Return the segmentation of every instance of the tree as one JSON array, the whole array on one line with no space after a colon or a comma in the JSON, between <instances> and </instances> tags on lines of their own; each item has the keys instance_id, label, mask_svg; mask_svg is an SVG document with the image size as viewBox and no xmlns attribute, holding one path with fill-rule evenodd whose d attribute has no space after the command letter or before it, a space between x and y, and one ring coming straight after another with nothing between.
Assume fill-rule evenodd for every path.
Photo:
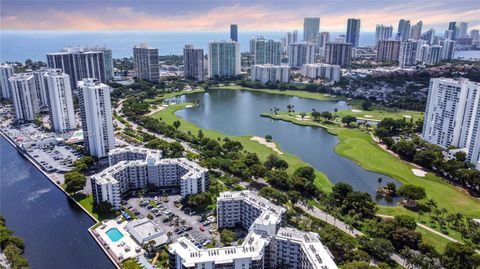
<instances>
[{"instance_id":1,"label":"tree","mask_svg":"<svg viewBox=\"0 0 480 269\"><path fill-rule=\"evenodd\" d=\"M266 136L265 134L265 139L267 142L271 142L273 138L272 137L271 135L267 134Z\"/></svg>"},{"instance_id":2,"label":"tree","mask_svg":"<svg viewBox=\"0 0 480 269\"><path fill-rule=\"evenodd\" d=\"M371 108L373 104L369 101L364 101L362 104L362 108L363 110L367 110L367 111L371 109L369 108Z\"/></svg>"},{"instance_id":3,"label":"tree","mask_svg":"<svg viewBox=\"0 0 480 269\"><path fill-rule=\"evenodd\" d=\"M320 117L321 117L321 113L317 111L313 111L311 114L312 117L314 121L319 121Z\"/></svg>"},{"instance_id":4,"label":"tree","mask_svg":"<svg viewBox=\"0 0 480 269\"><path fill-rule=\"evenodd\" d=\"M398 228L406 228L406 229L414 231L415 230L417 225L415 220L414 217L406 215L398 215L394 217L395 226Z\"/></svg>"},{"instance_id":5,"label":"tree","mask_svg":"<svg viewBox=\"0 0 480 269\"><path fill-rule=\"evenodd\" d=\"M112 205L110 203L106 201L102 201L94 206L95 211L101 215L104 215L112 213Z\"/></svg>"},{"instance_id":6,"label":"tree","mask_svg":"<svg viewBox=\"0 0 480 269\"><path fill-rule=\"evenodd\" d=\"M220 238L221 242L225 245L229 245L235 240L236 236L234 232L228 229L223 229L220 233Z\"/></svg>"},{"instance_id":7,"label":"tree","mask_svg":"<svg viewBox=\"0 0 480 269\"><path fill-rule=\"evenodd\" d=\"M389 240L381 238L374 238L371 240L366 240L363 247L365 251L382 261L387 261L389 260L391 255L395 249L391 242Z\"/></svg>"},{"instance_id":8,"label":"tree","mask_svg":"<svg viewBox=\"0 0 480 269\"><path fill-rule=\"evenodd\" d=\"M72 193L72 194L77 192L83 190L86 184L86 177L82 174L78 172L74 171L75 172L69 172L65 174L65 181L64 181L66 186L65 189L68 193Z\"/></svg>"},{"instance_id":9,"label":"tree","mask_svg":"<svg viewBox=\"0 0 480 269\"><path fill-rule=\"evenodd\" d=\"M377 182L378 182L378 186L379 188L381 184L383 180L383 178L382 177L378 177Z\"/></svg>"},{"instance_id":10,"label":"tree","mask_svg":"<svg viewBox=\"0 0 480 269\"><path fill-rule=\"evenodd\" d=\"M418 249L418 245L421 241L421 235L413 230L406 228L402 227L397 229L393 232L392 238L392 242L394 245L396 249L402 249L406 247L413 249Z\"/></svg>"},{"instance_id":11,"label":"tree","mask_svg":"<svg viewBox=\"0 0 480 269\"><path fill-rule=\"evenodd\" d=\"M333 119L333 118L332 114L328 111L325 111L321 112L321 117L326 118L324 119L329 120Z\"/></svg>"},{"instance_id":12,"label":"tree","mask_svg":"<svg viewBox=\"0 0 480 269\"><path fill-rule=\"evenodd\" d=\"M304 178L310 181L313 181L315 178L315 171L312 167L308 166L302 166L304 167L300 167L295 170L293 175L296 176Z\"/></svg>"},{"instance_id":13,"label":"tree","mask_svg":"<svg viewBox=\"0 0 480 269\"><path fill-rule=\"evenodd\" d=\"M351 261L353 262L344 263L342 267L344 269L376 269L378 268L374 266L370 266L368 262L362 261Z\"/></svg>"},{"instance_id":14,"label":"tree","mask_svg":"<svg viewBox=\"0 0 480 269\"><path fill-rule=\"evenodd\" d=\"M416 153L417 153L415 145L413 142L404 140L400 140L400 141L396 143L392 146L392 150L397 153L401 156L410 161L412 161Z\"/></svg>"},{"instance_id":15,"label":"tree","mask_svg":"<svg viewBox=\"0 0 480 269\"><path fill-rule=\"evenodd\" d=\"M305 117L306 115L307 117L307 113L303 112L301 112L300 115L302 119L302 121Z\"/></svg>"},{"instance_id":16,"label":"tree","mask_svg":"<svg viewBox=\"0 0 480 269\"><path fill-rule=\"evenodd\" d=\"M289 176L287 172L282 170L272 170L267 172L266 178L267 182L273 186L282 190L287 190L291 188L290 182L289 180Z\"/></svg>"},{"instance_id":17,"label":"tree","mask_svg":"<svg viewBox=\"0 0 480 269\"><path fill-rule=\"evenodd\" d=\"M177 120L173 122L173 126L177 129L180 127L181 123L181 122Z\"/></svg>"},{"instance_id":18,"label":"tree","mask_svg":"<svg viewBox=\"0 0 480 269\"><path fill-rule=\"evenodd\" d=\"M356 117L352 116L346 116L342 118L342 123L346 124L347 125L351 123L351 122L355 122L357 121Z\"/></svg>"},{"instance_id":19,"label":"tree","mask_svg":"<svg viewBox=\"0 0 480 269\"><path fill-rule=\"evenodd\" d=\"M353 191L353 190L352 186L346 183L340 182L338 183L336 183L332 188L332 196L337 206L341 205L346 196Z\"/></svg>"},{"instance_id":20,"label":"tree","mask_svg":"<svg viewBox=\"0 0 480 269\"><path fill-rule=\"evenodd\" d=\"M453 242L449 242L446 246L444 255L442 257L442 264L447 268L469 269L476 268L480 265L480 254L476 253L474 248L469 245Z\"/></svg>"},{"instance_id":21,"label":"tree","mask_svg":"<svg viewBox=\"0 0 480 269\"><path fill-rule=\"evenodd\" d=\"M270 187L263 187L259 192L260 195L270 200L274 203L280 205L282 205L288 202L288 198L286 194L274 188Z\"/></svg>"},{"instance_id":22,"label":"tree","mask_svg":"<svg viewBox=\"0 0 480 269\"><path fill-rule=\"evenodd\" d=\"M208 192L200 192L200 193L193 195L188 196L187 205L192 208L198 210L203 210L207 207L212 203L212 198L210 193Z\"/></svg>"},{"instance_id":23,"label":"tree","mask_svg":"<svg viewBox=\"0 0 480 269\"><path fill-rule=\"evenodd\" d=\"M416 205L416 200L424 199L426 197L426 193L424 188L423 187L407 184L400 187L397 192L398 194L399 195L407 199L407 202L409 202L414 205Z\"/></svg>"}]
</instances>

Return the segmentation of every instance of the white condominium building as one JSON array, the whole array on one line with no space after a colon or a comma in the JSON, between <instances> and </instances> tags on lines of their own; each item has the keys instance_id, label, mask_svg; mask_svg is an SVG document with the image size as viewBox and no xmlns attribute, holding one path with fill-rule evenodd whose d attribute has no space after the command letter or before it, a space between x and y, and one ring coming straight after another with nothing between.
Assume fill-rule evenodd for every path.
<instances>
[{"instance_id":1,"label":"white condominium building","mask_svg":"<svg viewBox=\"0 0 480 269\"><path fill-rule=\"evenodd\" d=\"M444 147L454 146L467 149L467 160L480 168L480 87L480 83L472 82L467 79L434 78L430 80L430 86L429 90L422 134L423 139L431 143Z\"/></svg>"},{"instance_id":2,"label":"white condominium building","mask_svg":"<svg viewBox=\"0 0 480 269\"><path fill-rule=\"evenodd\" d=\"M50 116L50 122L52 129L57 133L68 131L76 128L75 119L75 114L71 87L70 76L59 69L51 69L43 75L46 82L47 94L47 104L49 108Z\"/></svg>"},{"instance_id":3,"label":"white condominium building","mask_svg":"<svg viewBox=\"0 0 480 269\"><path fill-rule=\"evenodd\" d=\"M250 50L253 55L254 53L254 64L264 64L281 65L281 59L283 51L283 45L281 41L269 40L264 39L266 38L260 37L256 37L250 41Z\"/></svg>"},{"instance_id":4,"label":"white condominium building","mask_svg":"<svg viewBox=\"0 0 480 269\"><path fill-rule=\"evenodd\" d=\"M456 41L448 39L446 39L443 41L442 50L442 59L447 60L451 60L454 58L456 45Z\"/></svg>"},{"instance_id":5,"label":"white condominium building","mask_svg":"<svg viewBox=\"0 0 480 269\"><path fill-rule=\"evenodd\" d=\"M235 76L240 74L241 70L240 45L239 43L231 40L225 41L213 41L209 42L208 55L208 74L209 78L220 77L230 77Z\"/></svg>"},{"instance_id":6,"label":"white condominium building","mask_svg":"<svg viewBox=\"0 0 480 269\"><path fill-rule=\"evenodd\" d=\"M45 78L45 74L48 70L49 69L41 68L43 69L36 70L32 72L34 79L37 97L38 103L39 103L39 107L43 110L48 108L47 87Z\"/></svg>"},{"instance_id":7,"label":"white condominium building","mask_svg":"<svg viewBox=\"0 0 480 269\"><path fill-rule=\"evenodd\" d=\"M303 65L302 70L302 75L309 78L315 79L320 78L325 79L336 82L340 81L341 67L338 65L333 65L327 64L317 63L315 64L307 64Z\"/></svg>"},{"instance_id":8,"label":"white condominium building","mask_svg":"<svg viewBox=\"0 0 480 269\"><path fill-rule=\"evenodd\" d=\"M181 237L169 246L170 268L175 269L206 268L204 269L225 268L237 269L246 268L258 269L275 268L283 268L283 266L289 266L294 269L333 269L337 267L320 241L317 234L299 231L292 228L282 228L284 221L285 208L276 205L264 198L250 191L240 191L236 192L222 192L217 199L217 219L219 228L230 228L240 225L249 231L243 243L238 246L204 249L200 249L185 237Z\"/></svg>"},{"instance_id":9,"label":"white condominium building","mask_svg":"<svg viewBox=\"0 0 480 269\"><path fill-rule=\"evenodd\" d=\"M393 30L393 26L389 25L377 24L376 26L375 39L377 44L379 42L377 41L388 40L392 38Z\"/></svg>"},{"instance_id":10,"label":"white condominium building","mask_svg":"<svg viewBox=\"0 0 480 269\"><path fill-rule=\"evenodd\" d=\"M9 78L14 74L14 67L6 64L1 64L0 67L0 93L2 98L9 99L11 99Z\"/></svg>"},{"instance_id":11,"label":"white condominium building","mask_svg":"<svg viewBox=\"0 0 480 269\"><path fill-rule=\"evenodd\" d=\"M416 65L417 46L417 42L412 40L407 40L409 41L402 41L400 44L399 53L399 57L398 61L399 63L399 67L403 67L402 68Z\"/></svg>"},{"instance_id":12,"label":"white condominium building","mask_svg":"<svg viewBox=\"0 0 480 269\"><path fill-rule=\"evenodd\" d=\"M179 189L182 196L187 196L208 190L208 170L200 166L196 163L183 158L171 159L161 159L161 151L128 147L126 148L116 149L109 153L109 162L113 165L98 174L91 176L92 191L95 203L106 201L110 203L114 209L119 209L121 205L121 195L132 189L138 189L145 188L149 183L159 187L174 188Z\"/></svg>"},{"instance_id":13,"label":"white condominium building","mask_svg":"<svg viewBox=\"0 0 480 269\"><path fill-rule=\"evenodd\" d=\"M315 62L315 44L311 43L293 43L295 44L290 44L290 46L288 50L288 65L293 68L299 68L303 66L304 64L313 63Z\"/></svg>"},{"instance_id":14,"label":"white condominium building","mask_svg":"<svg viewBox=\"0 0 480 269\"><path fill-rule=\"evenodd\" d=\"M277 82L288 83L289 81L289 74L290 68L287 66L277 66L269 64L263 65L253 65L251 69L251 81L259 81L263 84L269 82L273 82L273 83Z\"/></svg>"},{"instance_id":15,"label":"white condominium building","mask_svg":"<svg viewBox=\"0 0 480 269\"><path fill-rule=\"evenodd\" d=\"M158 49L149 47L147 44L142 43L134 47L133 46L134 64L135 74L138 79L148 80L149 81L158 82L160 78L159 60L159 56Z\"/></svg>"},{"instance_id":16,"label":"white condominium building","mask_svg":"<svg viewBox=\"0 0 480 269\"><path fill-rule=\"evenodd\" d=\"M85 79L78 83L79 93L80 114L81 116L85 147L91 155L99 158L106 157L109 151L115 148L114 133L112 119L112 110L110 96L110 87L101 83L95 79Z\"/></svg>"},{"instance_id":17,"label":"white condominium building","mask_svg":"<svg viewBox=\"0 0 480 269\"><path fill-rule=\"evenodd\" d=\"M15 74L9 78L11 98L15 112L15 116L16 120L31 121L35 120L36 114L39 113L39 109L34 79L33 75L29 73L21 73L19 74Z\"/></svg>"}]
</instances>

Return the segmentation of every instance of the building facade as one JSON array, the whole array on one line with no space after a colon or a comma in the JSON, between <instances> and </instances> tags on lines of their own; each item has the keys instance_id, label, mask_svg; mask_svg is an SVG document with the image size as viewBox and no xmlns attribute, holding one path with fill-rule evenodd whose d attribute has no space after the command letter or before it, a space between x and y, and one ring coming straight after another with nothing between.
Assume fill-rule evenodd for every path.
<instances>
[{"instance_id":1,"label":"building facade","mask_svg":"<svg viewBox=\"0 0 480 269\"><path fill-rule=\"evenodd\" d=\"M420 39L422 39L426 41L428 45L433 45L435 41L435 30L432 28L422 33Z\"/></svg>"},{"instance_id":2,"label":"building facade","mask_svg":"<svg viewBox=\"0 0 480 269\"><path fill-rule=\"evenodd\" d=\"M298 43L294 44L291 44L289 48L288 61L289 66L293 68L301 68L304 64L313 63L315 62L315 44L307 43Z\"/></svg>"},{"instance_id":3,"label":"building facade","mask_svg":"<svg viewBox=\"0 0 480 269\"><path fill-rule=\"evenodd\" d=\"M444 39L442 45L442 59L445 60L451 60L454 58L456 45L456 41L448 39Z\"/></svg>"},{"instance_id":4,"label":"building facade","mask_svg":"<svg viewBox=\"0 0 480 269\"><path fill-rule=\"evenodd\" d=\"M286 37L285 36L283 47L284 45L284 53L288 55L288 51L290 44L293 44L298 43L298 32L299 31L295 30L291 32L287 32Z\"/></svg>"},{"instance_id":5,"label":"building facade","mask_svg":"<svg viewBox=\"0 0 480 269\"><path fill-rule=\"evenodd\" d=\"M422 138L429 142L446 148L450 146L465 148L467 152L467 161L476 164L479 169L480 133L480 83L472 82L467 79L431 78L422 134Z\"/></svg>"},{"instance_id":6,"label":"building facade","mask_svg":"<svg viewBox=\"0 0 480 269\"><path fill-rule=\"evenodd\" d=\"M9 78L13 76L14 72L14 67L6 64L1 64L0 67L0 89L1 97L6 99L10 99L11 97L10 85Z\"/></svg>"},{"instance_id":7,"label":"building facade","mask_svg":"<svg viewBox=\"0 0 480 269\"><path fill-rule=\"evenodd\" d=\"M350 66L352 54L352 44L348 43L347 43L330 42L326 44L325 51L325 62L328 64L338 65L342 67L343 68L347 68Z\"/></svg>"},{"instance_id":8,"label":"building facade","mask_svg":"<svg viewBox=\"0 0 480 269\"><path fill-rule=\"evenodd\" d=\"M239 43L231 40L226 41L212 41L209 43L208 62L208 75L210 78L219 77L232 77L240 74L241 69L240 47Z\"/></svg>"},{"instance_id":9,"label":"building facade","mask_svg":"<svg viewBox=\"0 0 480 269\"><path fill-rule=\"evenodd\" d=\"M205 66L203 49L196 49L191 45L185 45L183 52L184 74L186 78L191 78L197 81L204 81L205 73Z\"/></svg>"},{"instance_id":10,"label":"building facade","mask_svg":"<svg viewBox=\"0 0 480 269\"><path fill-rule=\"evenodd\" d=\"M34 77L35 89L36 89L38 104L39 102L39 107L41 110L46 109L48 109L47 91L48 91L45 78L45 74L49 70L41 68L43 69L33 71L32 73Z\"/></svg>"},{"instance_id":11,"label":"building facade","mask_svg":"<svg viewBox=\"0 0 480 269\"><path fill-rule=\"evenodd\" d=\"M285 208L276 205L255 193L248 191L240 191L236 192L222 192L217 199L217 223L219 228L232 228L240 226L248 230L248 234L242 244L237 246L204 249L200 249L184 236L168 246L170 269L184 269L203 268L207 269L222 268L239 269L243 268L262 269L284 268L301 269L336 269L337 267L320 240L318 234L300 231L292 228L284 228Z\"/></svg>"},{"instance_id":12,"label":"building facade","mask_svg":"<svg viewBox=\"0 0 480 269\"><path fill-rule=\"evenodd\" d=\"M238 25L236 24L231 24L230 27L230 39L233 41L238 42Z\"/></svg>"},{"instance_id":13,"label":"building facade","mask_svg":"<svg viewBox=\"0 0 480 269\"><path fill-rule=\"evenodd\" d=\"M76 128L75 119L75 114L73 100L73 96L71 87L70 76L59 69L51 69L44 73L44 77L47 91L47 103L50 115L50 124L53 131L59 133L74 129Z\"/></svg>"},{"instance_id":14,"label":"building facade","mask_svg":"<svg viewBox=\"0 0 480 269\"><path fill-rule=\"evenodd\" d=\"M391 39L392 38L393 30L393 26L389 25L389 26L381 24L377 24L376 26L376 30L375 35L376 44L378 44L378 41L387 40Z\"/></svg>"},{"instance_id":15,"label":"building facade","mask_svg":"<svg viewBox=\"0 0 480 269\"><path fill-rule=\"evenodd\" d=\"M266 40L263 38L253 38L250 43L253 47L253 53L255 57L254 60L254 64L258 65L259 64L264 64L281 65L281 59L283 50L283 46L281 41L270 40Z\"/></svg>"},{"instance_id":16,"label":"building facade","mask_svg":"<svg viewBox=\"0 0 480 269\"><path fill-rule=\"evenodd\" d=\"M410 39L416 40L420 39L420 38L422 31L422 27L423 23L424 22L420 21L411 27L410 35Z\"/></svg>"},{"instance_id":17,"label":"building facade","mask_svg":"<svg viewBox=\"0 0 480 269\"><path fill-rule=\"evenodd\" d=\"M347 22L346 42L352 44L352 47L358 47L360 36L360 23L361 25L360 19L349 18Z\"/></svg>"},{"instance_id":18,"label":"building facade","mask_svg":"<svg viewBox=\"0 0 480 269\"><path fill-rule=\"evenodd\" d=\"M34 121L37 115L40 111L39 109L37 96L33 74L29 73L18 73L20 74L15 74L9 78L11 99L12 101L15 113L15 119L21 121Z\"/></svg>"},{"instance_id":19,"label":"building facade","mask_svg":"<svg viewBox=\"0 0 480 269\"><path fill-rule=\"evenodd\" d=\"M105 62L104 51L92 49L85 47L76 47L74 48L65 48L60 52L47 54L47 64L49 68L60 69L70 76L71 84L72 88L75 89L78 82L86 78L94 78L103 83L106 83L105 70Z\"/></svg>"},{"instance_id":20,"label":"building facade","mask_svg":"<svg viewBox=\"0 0 480 269\"><path fill-rule=\"evenodd\" d=\"M412 40L407 40L409 41L402 41L400 44L399 53L398 64L399 62L399 67L405 68L406 67L415 66L416 64L417 52L417 42Z\"/></svg>"},{"instance_id":21,"label":"building facade","mask_svg":"<svg viewBox=\"0 0 480 269\"><path fill-rule=\"evenodd\" d=\"M393 40L379 40L377 44L377 53L376 60L381 62L388 61L398 61L401 41Z\"/></svg>"},{"instance_id":22,"label":"building facade","mask_svg":"<svg viewBox=\"0 0 480 269\"><path fill-rule=\"evenodd\" d=\"M276 65L267 64L263 65L253 65L251 69L251 81L259 81L263 84L266 84L268 82L273 82L273 83L277 82L288 83L289 81L290 73L289 75L290 69L288 66L282 66Z\"/></svg>"},{"instance_id":23,"label":"building facade","mask_svg":"<svg viewBox=\"0 0 480 269\"><path fill-rule=\"evenodd\" d=\"M304 18L303 37L303 41L306 42L311 43L315 43L316 41L317 34L319 33L320 19L319 17L312 17L308 18Z\"/></svg>"},{"instance_id":24,"label":"building facade","mask_svg":"<svg viewBox=\"0 0 480 269\"><path fill-rule=\"evenodd\" d=\"M396 39L398 40L405 41L409 39L410 35L411 26L410 25L410 21L408 20L401 19L399 22L398 26L397 35Z\"/></svg>"},{"instance_id":25,"label":"building facade","mask_svg":"<svg viewBox=\"0 0 480 269\"><path fill-rule=\"evenodd\" d=\"M159 59L158 49L149 47L147 44L142 43L134 47L133 48L134 64L135 74L138 79L146 80L154 82L158 82L160 78Z\"/></svg>"},{"instance_id":26,"label":"building facade","mask_svg":"<svg viewBox=\"0 0 480 269\"><path fill-rule=\"evenodd\" d=\"M149 183L161 188L173 188L178 189L183 197L194 194L206 191L209 185L208 174L208 170L185 158L169 159L161 159L161 152L156 150L129 147L125 148L118 148L109 152L109 162L111 166L103 171L91 177L92 190L94 198L94 202L98 204L105 201L110 203L115 210L121 208L121 195L133 189L139 189L146 188Z\"/></svg>"},{"instance_id":27,"label":"building facade","mask_svg":"<svg viewBox=\"0 0 480 269\"><path fill-rule=\"evenodd\" d=\"M302 75L309 78L316 79L318 78L325 79L336 82L340 81L341 67L338 65L333 65L327 64L317 63L315 64L307 64L303 65L302 70Z\"/></svg>"},{"instance_id":28,"label":"building facade","mask_svg":"<svg viewBox=\"0 0 480 269\"><path fill-rule=\"evenodd\" d=\"M85 79L78 83L79 93L80 115L81 117L85 148L88 150L89 154L98 158L106 157L109 151L115 148L114 133L112 118L112 109L110 95L110 87L94 79Z\"/></svg>"}]
</instances>

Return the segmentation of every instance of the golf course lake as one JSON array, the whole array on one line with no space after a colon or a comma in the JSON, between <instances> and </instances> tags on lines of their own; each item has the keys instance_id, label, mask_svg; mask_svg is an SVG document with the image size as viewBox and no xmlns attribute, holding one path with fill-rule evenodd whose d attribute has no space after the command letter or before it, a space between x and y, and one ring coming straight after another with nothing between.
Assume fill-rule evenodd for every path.
<instances>
[{"instance_id":1,"label":"golf course lake","mask_svg":"<svg viewBox=\"0 0 480 269\"><path fill-rule=\"evenodd\" d=\"M352 185L355 190L366 192L375 197L379 177L383 178L382 185L392 181L398 186L402 185L398 181L388 176L368 171L348 159L336 154L334 150L339 141L337 137L330 134L322 128L318 127L300 126L287 122L261 117L260 113L269 112L276 106L281 111L287 111L287 105L293 105L295 111L311 112L313 108L318 112L350 109L345 101L324 101L294 97L284 95L235 90L208 90L207 92L184 95L167 100L177 102L194 102L199 100L199 106L177 111L175 114L201 128L215 130L228 135L241 136L258 136L263 137L268 134L273 137L273 141L277 143L281 150L295 155L318 170L326 174L333 183L344 182ZM387 202L382 199L377 201L383 205L395 204L397 200Z\"/></svg>"}]
</instances>

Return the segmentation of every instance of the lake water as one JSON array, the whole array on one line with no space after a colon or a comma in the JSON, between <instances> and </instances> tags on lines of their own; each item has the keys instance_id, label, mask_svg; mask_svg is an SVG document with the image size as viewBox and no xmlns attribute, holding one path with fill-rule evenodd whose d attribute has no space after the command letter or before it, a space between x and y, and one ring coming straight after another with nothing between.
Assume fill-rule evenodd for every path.
<instances>
[{"instance_id":1,"label":"lake water","mask_svg":"<svg viewBox=\"0 0 480 269\"><path fill-rule=\"evenodd\" d=\"M229 135L242 136L258 136L263 137L268 134L272 135L274 141L279 144L282 150L296 155L306 162L327 175L332 182L345 182L352 185L354 189L368 193L375 197L379 177L383 178L382 185L391 182L400 185L397 181L385 175L367 171L348 159L340 156L333 151L339 139L321 128L315 127L300 126L287 122L274 120L269 118L260 117L261 112L267 112L275 106L286 112L288 104L293 104L296 111L305 111L310 112L313 108L319 111L332 111L336 108L339 110L349 108L345 101L322 101L279 95L245 91L221 90L210 90L206 93L185 95L176 98L178 102L200 100L200 105L194 108L179 110L176 114L202 128L215 130ZM388 204L383 199L380 204Z\"/></svg>"},{"instance_id":2,"label":"lake water","mask_svg":"<svg viewBox=\"0 0 480 269\"><path fill-rule=\"evenodd\" d=\"M7 226L25 241L25 255L32 268L47 269L84 269L88 268L103 269L115 268L111 262L88 232L88 228L94 224L93 220L80 208L76 204L66 197L64 193L58 189L11 145L0 135L0 214L6 218Z\"/></svg>"}]
</instances>

